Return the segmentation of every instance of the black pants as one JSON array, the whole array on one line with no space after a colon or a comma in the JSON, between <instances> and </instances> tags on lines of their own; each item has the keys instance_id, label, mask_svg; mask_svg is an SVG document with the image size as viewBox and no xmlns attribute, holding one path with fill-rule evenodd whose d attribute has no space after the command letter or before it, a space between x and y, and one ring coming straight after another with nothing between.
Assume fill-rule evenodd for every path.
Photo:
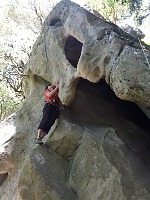
<instances>
[{"instance_id":1,"label":"black pants","mask_svg":"<svg viewBox=\"0 0 150 200\"><path fill-rule=\"evenodd\" d=\"M43 111L43 116L41 121L38 127L38 129L41 129L48 133L50 129L54 123L56 119L57 119L59 115L59 111L58 107L54 106L55 105L47 104L47 102L44 106Z\"/></svg>"}]
</instances>

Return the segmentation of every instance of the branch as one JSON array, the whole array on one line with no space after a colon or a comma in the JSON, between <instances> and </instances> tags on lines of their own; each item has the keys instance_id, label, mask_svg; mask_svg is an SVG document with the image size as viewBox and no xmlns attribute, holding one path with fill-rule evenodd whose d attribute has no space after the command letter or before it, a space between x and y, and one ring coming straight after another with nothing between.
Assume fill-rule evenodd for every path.
<instances>
[{"instance_id":1,"label":"branch","mask_svg":"<svg viewBox=\"0 0 150 200\"><path fill-rule=\"evenodd\" d=\"M43 20L41 16L38 12L38 10L35 3L35 0L34 1L33 7L36 15L40 22L41 28L43 24Z\"/></svg>"}]
</instances>

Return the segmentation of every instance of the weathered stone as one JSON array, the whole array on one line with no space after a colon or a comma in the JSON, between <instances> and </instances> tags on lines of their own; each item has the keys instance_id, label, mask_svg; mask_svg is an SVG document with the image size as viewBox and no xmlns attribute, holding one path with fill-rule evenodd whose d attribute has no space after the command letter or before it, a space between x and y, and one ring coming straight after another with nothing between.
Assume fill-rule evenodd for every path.
<instances>
[{"instance_id":1,"label":"weathered stone","mask_svg":"<svg viewBox=\"0 0 150 200\"><path fill-rule=\"evenodd\" d=\"M122 189L123 190L121 183L121 175L117 169L110 164L105 155L103 151L101 142L100 140L96 140L90 136L89 137L86 133L83 138L80 146L76 153L76 155L74 159L71 171L70 179L70 183L75 191L78 192L79 198L83 200L88 199L86 200L95 199L95 200L102 199L125 199L124 196Z\"/></svg>"},{"instance_id":2,"label":"weathered stone","mask_svg":"<svg viewBox=\"0 0 150 200\"><path fill-rule=\"evenodd\" d=\"M5 132L5 126L0 129L2 138L1 145L2 149L0 157L0 181L1 185L0 190L0 199L5 200L55 200L59 199L70 200L78 199L83 200L94 200L98 199L111 200L150 200L150 181L148 178L150 175L150 138L149 134L150 130L150 124L148 119L135 103L119 100L121 99L133 101L147 108L149 107L150 92L149 77L149 69L138 41L137 39L124 32L117 26L97 17L75 4L68 1L62 1L54 8L45 21L43 29L34 46L28 63L26 67L26 79L24 83L24 87L26 99L11 124L15 128L10 130L9 121L5 121L8 128ZM59 95L63 104L68 106L64 106L57 124L52 127L51 131L45 138L44 142L49 145L49 150L43 146L35 145L35 138L37 135L37 128L42 116L42 110L44 103L44 98L43 94L45 86L49 84L54 84L58 79L60 83ZM149 51L145 50L146 54L149 60Z\"/></svg>"},{"instance_id":3,"label":"weathered stone","mask_svg":"<svg viewBox=\"0 0 150 200\"><path fill-rule=\"evenodd\" d=\"M122 51L120 55L112 64L112 69L110 77L110 83L111 87L114 91L117 96L122 99L131 101L139 103L142 102L145 104L149 105L149 99L148 101L149 95L149 91L150 85L149 81L145 81L149 79L150 79L150 75L149 72L150 70L146 64L146 61L143 52L140 51L142 50L132 48L132 47L125 46ZM135 67L133 67L135 62L137 62Z\"/></svg>"},{"instance_id":4,"label":"weathered stone","mask_svg":"<svg viewBox=\"0 0 150 200\"><path fill-rule=\"evenodd\" d=\"M26 74L32 73L37 75L54 84L58 79L60 83L60 98L63 104L68 105L71 103L75 95L76 86L79 78L81 77L95 83L101 79L105 78L108 84L110 84L118 97L122 99L149 104L149 98L148 94L150 94L149 85L146 87L147 83L149 83L150 70L146 61L140 45L138 39L124 31L115 25L104 20L87 11L83 8L69 1L61 1L51 12L46 19L44 23L43 29L35 44L26 69ZM126 70L128 77L128 72L132 71L129 78L135 80L138 71L138 77L136 80L136 90L128 92L125 88L134 87L133 83L129 81L125 81L123 86L118 87L116 92L116 85L118 85L118 77L116 74L111 72L119 66L120 71ZM147 50L147 57L149 58L150 54ZM70 41L70 47L67 46ZM124 76L124 73L119 73L123 76ZM140 93L141 97L139 100L139 94ZM129 59L129 54L132 59ZM123 62L125 59L127 63ZM137 71L137 65L139 66ZM141 98L144 96L145 99Z\"/></svg>"},{"instance_id":5,"label":"weathered stone","mask_svg":"<svg viewBox=\"0 0 150 200\"><path fill-rule=\"evenodd\" d=\"M132 35L133 35L138 38L141 39L142 39L146 36L145 35L140 29L131 27L130 25L126 24L121 24L120 27L125 31Z\"/></svg>"},{"instance_id":6,"label":"weathered stone","mask_svg":"<svg viewBox=\"0 0 150 200\"><path fill-rule=\"evenodd\" d=\"M37 145L32 151L32 152L26 159L22 168L19 179L18 184L18 191L19 199L24 200L28 199L33 200L43 200L52 199L58 200L62 199L67 200L65 199L71 200L76 199L76 197L74 193L70 188L66 186L67 165L67 161L62 158L50 149L48 151L44 147L40 146Z\"/></svg>"},{"instance_id":7,"label":"weathered stone","mask_svg":"<svg viewBox=\"0 0 150 200\"><path fill-rule=\"evenodd\" d=\"M15 146L15 141L14 137L15 133L14 117L13 115L1 123L0 128L1 137L0 142L0 174L9 173L7 172L11 169L15 167L14 166L12 154L14 150Z\"/></svg>"},{"instance_id":8,"label":"weathered stone","mask_svg":"<svg viewBox=\"0 0 150 200\"><path fill-rule=\"evenodd\" d=\"M70 176L70 183L72 187L78 194L79 199L86 200L99 200L97 199L106 200L123 200L134 199L145 200L150 198L150 194L148 191L148 185L143 188L143 184L141 181L143 173L139 165L140 165L138 160L133 152L129 152L128 148L126 146L115 133L111 128L104 136L102 140L98 140L96 137L92 137L87 131L82 139L81 144L76 153L72 166ZM132 161L130 160L134 159L134 166Z\"/></svg>"},{"instance_id":9,"label":"weathered stone","mask_svg":"<svg viewBox=\"0 0 150 200\"><path fill-rule=\"evenodd\" d=\"M60 119L58 123L56 128L49 139L48 138L47 142L55 152L56 152L67 159L73 155L78 147L81 139L83 135L83 129L76 124L69 123L69 121Z\"/></svg>"}]
</instances>

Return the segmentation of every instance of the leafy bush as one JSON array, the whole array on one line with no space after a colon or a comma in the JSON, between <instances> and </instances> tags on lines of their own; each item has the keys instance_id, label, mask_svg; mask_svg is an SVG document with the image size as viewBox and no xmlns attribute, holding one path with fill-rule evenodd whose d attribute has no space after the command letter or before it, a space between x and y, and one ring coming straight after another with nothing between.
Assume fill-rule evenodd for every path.
<instances>
[{"instance_id":1,"label":"leafy bush","mask_svg":"<svg viewBox=\"0 0 150 200\"><path fill-rule=\"evenodd\" d=\"M20 98L16 97L14 90L10 89L12 88L7 87L3 81L1 81L0 84L0 121L4 120L7 117L11 114L15 112L19 109L21 105L21 101Z\"/></svg>"}]
</instances>

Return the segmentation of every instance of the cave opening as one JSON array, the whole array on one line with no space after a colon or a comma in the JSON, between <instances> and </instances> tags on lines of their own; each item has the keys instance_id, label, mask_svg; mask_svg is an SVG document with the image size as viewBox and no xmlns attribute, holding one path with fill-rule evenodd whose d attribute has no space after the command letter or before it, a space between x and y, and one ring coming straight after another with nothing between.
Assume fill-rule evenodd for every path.
<instances>
[{"instance_id":1,"label":"cave opening","mask_svg":"<svg viewBox=\"0 0 150 200\"><path fill-rule=\"evenodd\" d=\"M80 80L77 86L76 95L71 105L69 106L72 114L71 118L76 122L77 122L81 125L86 126L92 125L97 127L104 126L113 127L117 129L126 129L130 130L130 127L135 128L135 126L140 128L142 130L148 132L150 132L150 120L147 116L139 107L139 106L134 103L129 101L125 101L118 98L108 84L103 80L101 80L97 83L92 83L87 80L80 78Z\"/></svg>"},{"instance_id":2,"label":"cave opening","mask_svg":"<svg viewBox=\"0 0 150 200\"><path fill-rule=\"evenodd\" d=\"M65 54L67 59L74 68L77 68L77 66L81 53L83 44L75 38L73 36L69 36L66 41L64 49L65 50Z\"/></svg>"},{"instance_id":3,"label":"cave opening","mask_svg":"<svg viewBox=\"0 0 150 200\"><path fill-rule=\"evenodd\" d=\"M147 115L143 112L137 104L133 102L122 100L116 96L114 92L107 83L103 80L102 80L98 83L96 84L98 85L93 87L99 87L99 91L101 91L105 97L112 105L115 109L116 114L127 120L131 122L142 129L142 130L149 131L150 131L150 120Z\"/></svg>"}]
</instances>

